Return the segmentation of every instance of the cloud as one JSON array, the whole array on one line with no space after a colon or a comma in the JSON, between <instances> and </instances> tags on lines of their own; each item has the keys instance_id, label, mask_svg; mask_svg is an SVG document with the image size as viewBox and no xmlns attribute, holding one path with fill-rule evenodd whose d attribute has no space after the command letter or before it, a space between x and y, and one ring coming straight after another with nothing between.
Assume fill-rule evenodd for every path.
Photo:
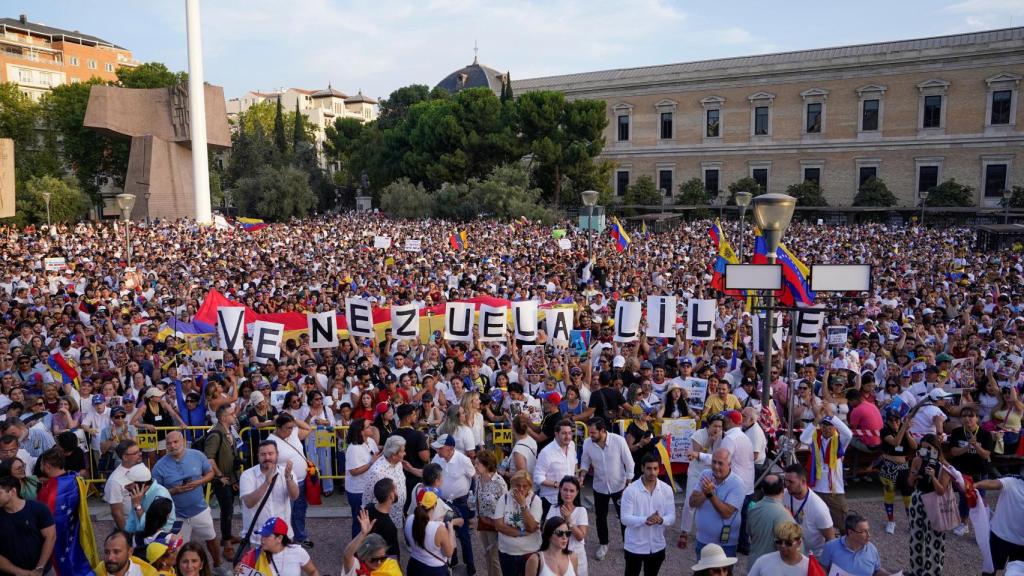
<instances>
[{"instance_id":1,"label":"cloud","mask_svg":"<svg viewBox=\"0 0 1024 576\"><path fill-rule=\"evenodd\" d=\"M944 7L941 11L948 14L962 16L964 21L954 24L954 31L969 31L1002 28L1014 25L1014 20L1017 19L1017 24L1024 20L1024 0L964 0Z\"/></svg>"}]
</instances>

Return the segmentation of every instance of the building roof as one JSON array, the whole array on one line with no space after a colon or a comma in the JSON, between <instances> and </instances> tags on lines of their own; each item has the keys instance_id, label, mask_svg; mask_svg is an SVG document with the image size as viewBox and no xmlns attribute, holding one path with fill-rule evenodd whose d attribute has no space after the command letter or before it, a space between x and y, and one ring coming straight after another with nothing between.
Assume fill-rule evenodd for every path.
<instances>
[{"instance_id":1,"label":"building roof","mask_svg":"<svg viewBox=\"0 0 1024 576\"><path fill-rule=\"evenodd\" d=\"M534 90L568 86L586 88L590 85L625 85L663 81L677 81L689 75L696 77L722 74L733 69L751 69L763 74L778 70L813 67L815 62L851 61L871 57L893 61L909 58L920 59L924 53L947 54L953 49L1019 46L1024 39L1024 27L1002 29L925 38L776 53L670 64L587 72L519 80L512 83L515 91Z\"/></svg>"},{"instance_id":2,"label":"building roof","mask_svg":"<svg viewBox=\"0 0 1024 576\"><path fill-rule=\"evenodd\" d=\"M347 97L344 101L346 104L355 103L361 103L378 104L377 100L370 97L366 96L359 90L357 94L351 97Z\"/></svg>"},{"instance_id":3,"label":"building roof","mask_svg":"<svg viewBox=\"0 0 1024 576\"><path fill-rule=\"evenodd\" d=\"M10 18L0 18L0 28L5 29L13 29L36 34L47 35L51 37L51 42L64 40L82 44L97 44L125 50L125 48L115 45L110 42L94 36L83 34L77 31L72 31L43 25L27 21L27 16L23 15L18 19Z\"/></svg>"},{"instance_id":4,"label":"building roof","mask_svg":"<svg viewBox=\"0 0 1024 576\"><path fill-rule=\"evenodd\" d=\"M475 57L473 63L457 70L447 76L436 85L452 94L464 89L482 87L486 87L499 94L502 89L504 74L479 63Z\"/></svg>"},{"instance_id":5,"label":"building roof","mask_svg":"<svg viewBox=\"0 0 1024 576\"><path fill-rule=\"evenodd\" d=\"M333 97L343 99L349 98L347 95L335 89L329 84L327 88L313 92L311 94L313 98Z\"/></svg>"}]
</instances>

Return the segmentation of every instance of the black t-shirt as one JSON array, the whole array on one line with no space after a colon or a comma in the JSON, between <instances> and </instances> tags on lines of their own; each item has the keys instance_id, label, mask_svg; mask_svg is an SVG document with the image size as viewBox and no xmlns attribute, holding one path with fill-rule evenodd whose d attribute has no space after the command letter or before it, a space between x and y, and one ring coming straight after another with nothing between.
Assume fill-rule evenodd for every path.
<instances>
[{"instance_id":1,"label":"black t-shirt","mask_svg":"<svg viewBox=\"0 0 1024 576\"><path fill-rule=\"evenodd\" d=\"M54 525L54 520L50 511L46 506L37 501L25 501L25 506L19 511L12 514L0 509L0 554L17 567L27 570L33 570L38 565L44 540L41 530ZM54 554L59 553L59 549L55 549Z\"/></svg>"},{"instance_id":2,"label":"black t-shirt","mask_svg":"<svg viewBox=\"0 0 1024 576\"><path fill-rule=\"evenodd\" d=\"M375 522L370 532L380 535L388 545L387 555L398 558L400 554L398 531L389 514L379 512L374 504L367 509L370 520Z\"/></svg>"},{"instance_id":3,"label":"black t-shirt","mask_svg":"<svg viewBox=\"0 0 1024 576\"><path fill-rule=\"evenodd\" d=\"M427 462L420 457L420 451L429 450L427 439L425 434L413 428L398 428L393 434L401 437L406 441L405 460L412 466L418 469L422 469Z\"/></svg>"},{"instance_id":4,"label":"black t-shirt","mask_svg":"<svg viewBox=\"0 0 1024 576\"><path fill-rule=\"evenodd\" d=\"M634 479L638 478L642 472L642 462L645 455L652 452L656 452L658 446L653 442L649 442L646 446L637 448L632 454L635 462ZM634 423L631 422L625 433L633 437L635 443L639 443L639 441L646 437L653 437L653 432L650 426L647 430L643 430Z\"/></svg>"},{"instance_id":5,"label":"black t-shirt","mask_svg":"<svg viewBox=\"0 0 1024 576\"><path fill-rule=\"evenodd\" d=\"M950 463L961 472L972 476L975 480L979 480L988 463L976 452L969 451L961 455L950 458ZM964 448L969 446L969 439L971 435L966 432L964 427L959 427L950 434L949 441L950 448ZM994 448L994 440L990 432L978 428L976 435L977 443L984 449L990 451Z\"/></svg>"},{"instance_id":6,"label":"black t-shirt","mask_svg":"<svg viewBox=\"0 0 1024 576\"><path fill-rule=\"evenodd\" d=\"M892 456L901 456L913 459L914 453L911 447L911 440L909 431L905 433L901 443L899 446L892 445L884 439L888 437L896 437L898 434L898 429L886 425L881 432L881 437L882 441L880 445L883 453Z\"/></svg>"},{"instance_id":7,"label":"black t-shirt","mask_svg":"<svg viewBox=\"0 0 1024 576\"><path fill-rule=\"evenodd\" d=\"M594 408L594 416L603 418L610 427L618 416L620 406L624 403L622 396L613 388L605 387L593 392L590 399L589 408Z\"/></svg>"},{"instance_id":8,"label":"black t-shirt","mask_svg":"<svg viewBox=\"0 0 1024 576\"><path fill-rule=\"evenodd\" d=\"M547 439L543 442L538 442L538 452L553 441L555 437L558 423L563 419L563 415L559 412L554 412L545 414L541 426L541 430Z\"/></svg>"}]
</instances>

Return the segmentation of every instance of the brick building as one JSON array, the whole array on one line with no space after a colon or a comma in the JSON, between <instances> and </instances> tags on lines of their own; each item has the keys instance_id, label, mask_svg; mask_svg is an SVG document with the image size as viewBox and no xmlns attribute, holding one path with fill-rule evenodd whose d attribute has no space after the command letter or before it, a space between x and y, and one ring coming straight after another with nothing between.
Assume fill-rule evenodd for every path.
<instances>
[{"instance_id":1,"label":"brick building","mask_svg":"<svg viewBox=\"0 0 1024 576\"><path fill-rule=\"evenodd\" d=\"M135 66L139 63L132 57L131 51L94 36L47 26L28 21L27 16L22 15L17 19L0 17L0 82L11 82L17 84L21 90L36 100L54 86L85 81L95 77L110 81L117 80L116 70L123 66Z\"/></svg>"},{"instance_id":2,"label":"brick building","mask_svg":"<svg viewBox=\"0 0 1024 576\"><path fill-rule=\"evenodd\" d=\"M571 98L604 99L609 117L602 157L616 163L612 187L621 196L627 186L646 174L670 197L686 179L701 178L709 191L727 190L729 183L749 175L771 192L784 192L789 185L808 179L818 181L830 205L851 205L860 183L873 176L883 179L904 207L918 204L919 192L951 178L975 188L975 205L998 206L1001 189L1024 184L1024 134L1018 121L1024 112L1020 91L1024 70L1024 27L949 36L595 72L513 81L513 91L560 90Z\"/></svg>"}]
</instances>

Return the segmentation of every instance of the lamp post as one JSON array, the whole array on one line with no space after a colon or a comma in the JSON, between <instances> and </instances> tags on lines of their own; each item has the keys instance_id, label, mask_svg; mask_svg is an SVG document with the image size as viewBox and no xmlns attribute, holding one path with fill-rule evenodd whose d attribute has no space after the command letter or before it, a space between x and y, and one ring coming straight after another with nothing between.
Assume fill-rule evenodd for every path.
<instances>
[{"instance_id":1,"label":"lamp post","mask_svg":"<svg viewBox=\"0 0 1024 576\"><path fill-rule=\"evenodd\" d=\"M1010 202L1013 195L1013 191L1009 189L1003 189L1001 193L1004 203L1004 224L1008 224L1009 220L1009 214Z\"/></svg>"},{"instance_id":2,"label":"lamp post","mask_svg":"<svg viewBox=\"0 0 1024 576\"><path fill-rule=\"evenodd\" d=\"M126 245L128 267L132 267L132 250L130 232L130 215L136 199L135 194L125 193L116 195L116 201L125 225Z\"/></svg>"},{"instance_id":3,"label":"lamp post","mask_svg":"<svg viewBox=\"0 0 1024 576\"><path fill-rule=\"evenodd\" d=\"M592 190L586 190L581 193L582 200L588 211L587 230L588 261L593 260L592 241L592 220L593 212L599 196L599 192Z\"/></svg>"},{"instance_id":4,"label":"lamp post","mask_svg":"<svg viewBox=\"0 0 1024 576\"><path fill-rule=\"evenodd\" d=\"M752 193L747 191L740 191L735 194L735 200L736 204L739 208L739 214L740 226L738 244L738 261L742 264L744 260L745 226L745 213L752 200Z\"/></svg>"},{"instance_id":5,"label":"lamp post","mask_svg":"<svg viewBox=\"0 0 1024 576\"><path fill-rule=\"evenodd\" d=\"M925 213L925 208L926 204L929 194L929 190L925 190L920 193L921 195L921 210L920 223L923 227L924 223Z\"/></svg>"},{"instance_id":6,"label":"lamp post","mask_svg":"<svg viewBox=\"0 0 1024 576\"><path fill-rule=\"evenodd\" d=\"M144 193L144 198L146 202L146 223L148 227L151 224L150 205L151 192L148 188Z\"/></svg>"},{"instance_id":7,"label":"lamp post","mask_svg":"<svg viewBox=\"0 0 1024 576\"><path fill-rule=\"evenodd\" d=\"M50 203L51 201L52 193L48 191L45 191L41 193L45 202L46 206L47 222L48 228L51 224Z\"/></svg>"},{"instance_id":8,"label":"lamp post","mask_svg":"<svg viewBox=\"0 0 1024 576\"><path fill-rule=\"evenodd\" d=\"M768 264L776 264L776 253L782 238L791 221L796 205L796 199L785 194L772 193L760 195L753 200L755 222L760 229L766 243ZM763 402L770 401L771 379L771 369L773 350L774 318L774 295L769 291L766 300L766 328L763 346L765 357L763 368L763 378L761 396Z\"/></svg>"}]
</instances>

